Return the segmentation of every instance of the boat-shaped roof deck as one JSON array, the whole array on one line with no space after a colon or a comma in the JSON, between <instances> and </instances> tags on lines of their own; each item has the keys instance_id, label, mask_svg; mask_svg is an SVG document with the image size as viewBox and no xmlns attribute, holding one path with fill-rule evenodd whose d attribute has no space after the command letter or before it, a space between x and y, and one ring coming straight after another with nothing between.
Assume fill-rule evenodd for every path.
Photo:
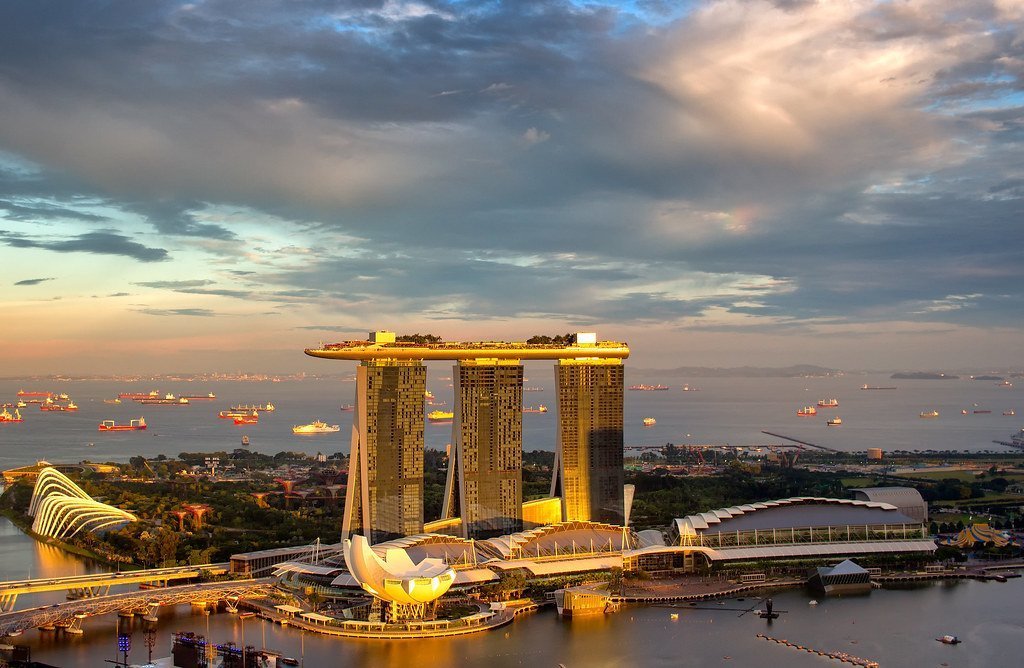
<instances>
[{"instance_id":1,"label":"boat-shaped roof deck","mask_svg":"<svg viewBox=\"0 0 1024 668\"><path fill-rule=\"evenodd\" d=\"M606 359L626 359L630 355L627 343L608 341L583 344L533 344L522 342L448 342L428 343L394 342L378 343L364 340L324 344L317 348L306 349L305 353L310 356L328 359L357 360L376 360L385 359L408 360L461 360L484 359L519 360Z\"/></svg>"}]
</instances>

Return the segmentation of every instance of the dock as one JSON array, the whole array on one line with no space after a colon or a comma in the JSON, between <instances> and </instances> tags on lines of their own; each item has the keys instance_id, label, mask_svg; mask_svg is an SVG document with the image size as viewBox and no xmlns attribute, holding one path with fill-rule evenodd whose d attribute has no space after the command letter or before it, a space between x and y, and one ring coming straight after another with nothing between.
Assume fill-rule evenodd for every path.
<instances>
[{"instance_id":1,"label":"dock","mask_svg":"<svg viewBox=\"0 0 1024 668\"><path fill-rule=\"evenodd\" d=\"M781 639L758 633L756 637L762 639L823 657L866 668L878 668L879 662L855 656L846 652L838 651L824 651L797 644L785 639Z\"/></svg>"}]
</instances>

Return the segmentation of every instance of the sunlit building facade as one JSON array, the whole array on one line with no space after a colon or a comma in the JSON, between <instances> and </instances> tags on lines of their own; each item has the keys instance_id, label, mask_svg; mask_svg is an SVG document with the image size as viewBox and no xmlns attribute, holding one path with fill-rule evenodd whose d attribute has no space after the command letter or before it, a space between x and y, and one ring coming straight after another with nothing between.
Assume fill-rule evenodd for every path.
<instances>
[{"instance_id":1,"label":"sunlit building facade","mask_svg":"<svg viewBox=\"0 0 1024 668\"><path fill-rule=\"evenodd\" d=\"M455 414L453 424L453 442L454 462L450 462L444 511L448 517L457 514L461 517L461 531L464 538L486 538L522 530L522 433L523 365L517 360L460 360L454 368L455 390Z\"/></svg>"},{"instance_id":2,"label":"sunlit building facade","mask_svg":"<svg viewBox=\"0 0 1024 668\"><path fill-rule=\"evenodd\" d=\"M558 406L558 436L551 496L561 496L563 521L592 521L620 524L624 521L623 502L624 471L623 466L623 413L624 367L619 359L599 359L595 360L560 360L555 368Z\"/></svg>"},{"instance_id":3,"label":"sunlit building facade","mask_svg":"<svg viewBox=\"0 0 1024 668\"><path fill-rule=\"evenodd\" d=\"M417 534L423 531L423 474L426 368L419 360L364 360L357 369L357 400L352 432L348 482L343 527L343 537L361 533L374 543L401 536Z\"/></svg>"}]
</instances>

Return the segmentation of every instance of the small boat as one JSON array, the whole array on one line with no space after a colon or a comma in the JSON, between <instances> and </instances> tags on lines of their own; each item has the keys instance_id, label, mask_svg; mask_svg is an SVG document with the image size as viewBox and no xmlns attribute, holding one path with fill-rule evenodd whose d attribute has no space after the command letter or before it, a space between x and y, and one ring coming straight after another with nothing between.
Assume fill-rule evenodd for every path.
<instances>
[{"instance_id":1,"label":"small boat","mask_svg":"<svg viewBox=\"0 0 1024 668\"><path fill-rule=\"evenodd\" d=\"M997 386L1002 387L1011 388L1013 387L1013 383L1007 380L1003 380L1002 382L998 383L997 382Z\"/></svg>"},{"instance_id":2,"label":"small boat","mask_svg":"<svg viewBox=\"0 0 1024 668\"><path fill-rule=\"evenodd\" d=\"M950 644L952 645L959 644L962 642L957 636L953 635L944 635L942 636L936 639L936 640L945 644Z\"/></svg>"},{"instance_id":3,"label":"small boat","mask_svg":"<svg viewBox=\"0 0 1024 668\"><path fill-rule=\"evenodd\" d=\"M818 601L814 599L813 599L808 602L808 605L814 606L818 605Z\"/></svg>"},{"instance_id":4,"label":"small boat","mask_svg":"<svg viewBox=\"0 0 1024 668\"><path fill-rule=\"evenodd\" d=\"M330 425L318 420L316 420L309 424L293 426L293 434L305 434L328 433L336 432L340 431L340 425Z\"/></svg>"},{"instance_id":5,"label":"small boat","mask_svg":"<svg viewBox=\"0 0 1024 668\"><path fill-rule=\"evenodd\" d=\"M97 431L125 431L146 430L147 425L143 416L136 420L130 420L129 424L118 424L113 420L106 420L100 423Z\"/></svg>"},{"instance_id":6,"label":"small boat","mask_svg":"<svg viewBox=\"0 0 1024 668\"><path fill-rule=\"evenodd\" d=\"M827 399L822 399L817 402L817 407L827 407L831 408L838 407L840 402L835 398L825 398Z\"/></svg>"},{"instance_id":7,"label":"small boat","mask_svg":"<svg viewBox=\"0 0 1024 668\"><path fill-rule=\"evenodd\" d=\"M343 412L352 412L355 410L355 406L351 404L348 404L341 406L340 409Z\"/></svg>"},{"instance_id":8,"label":"small boat","mask_svg":"<svg viewBox=\"0 0 1024 668\"><path fill-rule=\"evenodd\" d=\"M1004 411L1002 413L1003 416L1015 416L1015 411L1012 409Z\"/></svg>"},{"instance_id":9,"label":"small boat","mask_svg":"<svg viewBox=\"0 0 1024 668\"><path fill-rule=\"evenodd\" d=\"M122 402L120 398L115 398L113 399L105 399L104 398L103 403L108 404L121 404Z\"/></svg>"},{"instance_id":10,"label":"small boat","mask_svg":"<svg viewBox=\"0 0 1024 668\"><path fill-rule=\"evenodd\" d=\"M838 416L831 419L827 420L827 426L842 426L842 419Z\"/></svg>"},{"instance_id":11,"label":"small boat","mask_svg":"<svg viewBox=\"0 0 1024 668\"><path fill-rule=\"evenodd\" d=\"M244 612L240 612L238 616L240 620L241 619L248 619L253 617L256 616L256 613L251 611L248 611Z\"/></svg>"},{"instance_id":12,"label":"small boat","mask_svg":"<svg viewBox=\"0 0 1024 668\"><path fill-rule=\"evenodd\" d=\"M656 424L656 419L652 417L644 417L642 420L643 426L647 427L652 426Z\"/></svg>"},{"instance_id":13,"label":"small boat","mask_svg":"<svg viewBox=\"0 0 1024 668\"><path fill-rule=\"evenodd\" d=\"M448 411L435 410L428 413L427 418L430 422L436 423L451 422L454 417L454 412Z\"/></svg>"},{"instance_id":14,"label":"small boat","mask_svg":"<svg viewBox=\"0 0 1024 668\"><path fill-rule=\"evenodd\" d=\"M961 412L962 415L968 415L968 413L967 409L962 409Z\"/></svg>"},{"instance_id":15,"label":"small boat","mask_svg":"<svg viewBox=\"0 0 1024 668\"><path fill-rule=\"evenodd\" d=\"M679 618L679 614L677 613L671 613L670 615L670 619L674 620L678 620Z\"/></svg>"},{"instance_id":16,"label":"small boat","mask_svg":"<svg viewBox=\"0 0 1024 668\"><path fill-rule=\"evenodd\" d=\"M248 435L243 435L241 438L241 445L244 447L248 447L250 444L250 440Z\"/></svg>"},{"instance_id":17,"label":"small boat","mask_svg":"<svg viewBox=\"0 0 1024 668\"><path fill-rule=\"evenodd\" d=\"M935 418L939 417L939 413L936 409L935 410L922 412L919 415L920 418Z\"/></svg>"},{"instance_id":18,"label":"small boat","mask_svg":"<svg viewBox=\"0 0 1024 668\"><path fill-rule=\"evenodd\" d=\"M818 413L814 406L805 406L797 411L797 416L803 417L814 416Z\"/></svg>"},{"instance_id":19,"label":"small boat","mask_svg":"<svg viewBox=\"0 0 1024 668\"><path fill-rule=\"evenodd\" d=\"M993 412L990 410L986 410L980 409L982 410L974 410L973 413L976 414L989 414Z\"/></svg>"},{"instance_id":20,"label":"small boat","mask_svg":"<svg viewBox=\"0 0 1024 668\"><path fill-rule=\"evenodd\" d=\"M548 412L548 408L542 404L534 408L533 406L523 408L523 413L544 413Z\"/></svg>"},{"instance_id":21,"label":"small boat","mask_svg":"<svg viewBox=\"0 0 1024 668\"><path fill-rule=\"evenodd\" d=\"M689 392L701 391L701 389L697 387L692 387L687 384L682 387L682 391Z\"/></svg>"},{"instance_id":22,"label":"small boat","mask_svg":"<svg viewBox=\"0 0 1024 668\"><path fill-rule=\"evenodd\" d=\"M27 407L27 403L23 400L19 400L16 405L17 408L23 408Z\"/></svg>"},{"instance_id":23,"label":"small boat","mask_svg":"<svg viewBox=\"0 0 1024 668\"><path fill-rule=\"evenodd\" d=\"M284 665L291 666L298 666L299 662L296 658L289 657L278 658L278 662Z\"/></svg>"}]
</instances>

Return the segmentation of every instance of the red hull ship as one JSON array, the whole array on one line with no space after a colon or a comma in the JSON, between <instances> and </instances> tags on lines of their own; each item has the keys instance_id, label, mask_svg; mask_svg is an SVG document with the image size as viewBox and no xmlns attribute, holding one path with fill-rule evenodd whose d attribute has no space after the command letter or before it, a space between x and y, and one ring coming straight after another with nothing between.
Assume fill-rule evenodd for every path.
<instances>
[{"instance_id":1,"label":"red hull ship","mask_svg":"<svg viewBox=\"0 0 1024 668\"><path fill-rule=\"evenodd\" d=\"M249 416L235 417L234 422L235 425L249 424L256 424L259 420L258 415L253 415Z\"/></svg>"},{"instance_id":2,"label":"red hull ship","mask_svg":"<svg viewBox=\"0 0 1024 668\"><path fill-rule=\"evenodd\" d=\"M107 420L102 422L98 427L98 431L128 431L145 430L147 427L146 423L143 417L141 417L137 420L131 420L129 424L116 424L114 420Z\"/></svg>"}]
</instances>

